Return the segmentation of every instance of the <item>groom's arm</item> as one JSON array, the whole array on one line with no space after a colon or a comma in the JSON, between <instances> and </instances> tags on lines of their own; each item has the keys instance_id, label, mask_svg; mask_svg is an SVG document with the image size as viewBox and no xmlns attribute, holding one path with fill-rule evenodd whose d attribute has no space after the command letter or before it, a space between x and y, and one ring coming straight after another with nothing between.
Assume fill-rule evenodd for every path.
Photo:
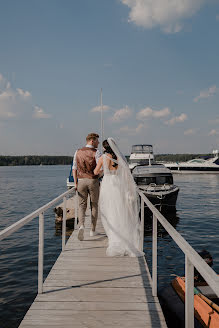
<instances>
[{"instance_id":1,"label":"groom's arm","mask_svg":"<svg viewBox=\"0 0 219 328\"><path fill-rule=\"evenodd\" d=\"M99 158L98 163L95 169L94 170L94 174L97 175L100 173L101 168L103 164L103 159L101 156L100 159Z\"/></svg>"},{"instance_id":2,"label":"groom's arm","mask_svg":"<svg viewBox=\"0 0 219 328\"><path fill-rule=\"evenodd\" d=\"M77 191L78 184L77 173L77 169L73 169L73 176L75 184L75 188Z\"/></svg>"},{"instance_id":3,"label":"groom's arm","mask_svg":"<svg viewBox=\"0 0 219 328\"><path fill-rule=\"evenodd\" d=\"M77 190L78 183L77 174L77 160L76 158L77 154L77 150L74 155L73 162L73 168L72 166L73 170L73 176L75 184L75 189Z\"/></svg>"}]
</instances>

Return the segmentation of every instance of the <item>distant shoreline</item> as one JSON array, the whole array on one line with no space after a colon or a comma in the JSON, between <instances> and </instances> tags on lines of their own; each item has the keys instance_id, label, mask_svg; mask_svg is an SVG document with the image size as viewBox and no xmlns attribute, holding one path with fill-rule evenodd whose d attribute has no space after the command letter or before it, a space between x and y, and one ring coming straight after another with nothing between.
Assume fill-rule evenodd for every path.
<instances>
[{"instance_id":1,"label":"distant shoreline","mask_svg":"<svg viewBox=\"0 0 219 328\"><path fill-rule=\"evenodd\" d=\"M52 156L44 155L40 156L36 155L20 156L7 156L1 155L0 158L0 166L17 166L44 165L71 165L72 161L72 157L70 156ZM193 158L206 157L212 157L212 155L210 154L159 154L155 155L155 161L177 162L187 161L193 159ZM127 160L130 156L126 156Z\"/></svg>"},{"instance_id":2,"label":"distant shoreline","mask_svg":"<svg viewBox=\"0 0 219 328\"><path fill-rule=\"evenodd\" d=\"M0 166L17 166L44 165L71 165L72 161L72 157L70 156L51 156L45 155L41 156L35 155L29 155L27 156L0 156Z\"/></svg>"}]
</instances>

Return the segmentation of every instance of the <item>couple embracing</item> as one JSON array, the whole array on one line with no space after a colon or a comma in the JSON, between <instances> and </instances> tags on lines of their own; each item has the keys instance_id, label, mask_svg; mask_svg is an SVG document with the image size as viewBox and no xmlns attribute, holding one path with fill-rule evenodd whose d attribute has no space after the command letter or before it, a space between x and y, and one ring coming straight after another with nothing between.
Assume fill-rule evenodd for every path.
<instances>
[{"instance_id":1,"label":"couple embracing","mask_svg":"<svg viewBox=\"0 0 219 328\"><path fill-rule=\"evenodd\" d=\"M98 149L99 139L99 135L95 133L89 133L86 139L86 146L76 151L73 161L73 174L76 188L78 192L79 200L79 209L78 216L79 222L78 239L82 241L84 238L84 231L85 213L87 206L88 193L90 195L91 211L91 224L90 237L97 235L96 229L97 217L101 219L105 231L108 238L108 246L106 252L106 256L126 256L135 257L142 256L144 253L140 251L140 226L139 215L138 196L135 183L131 174L125 158L119 149L114 139L109 138L103 142L103 148L104 152L102 156ZM103 173L103 177L100 188L99 178Z\"/></svg>"}]
</instances>

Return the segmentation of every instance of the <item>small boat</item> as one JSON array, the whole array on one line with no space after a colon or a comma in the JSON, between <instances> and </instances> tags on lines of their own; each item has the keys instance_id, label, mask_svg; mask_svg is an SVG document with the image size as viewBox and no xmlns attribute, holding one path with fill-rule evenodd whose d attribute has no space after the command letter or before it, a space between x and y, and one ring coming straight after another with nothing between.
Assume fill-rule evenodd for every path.
<instances>
[{"instance_id":1,"label":"small boat","mask_svg":"<svg viewBox=\"0 0 219 328\"><path fill-rule=\"evenodd\" d=\"M207 327L212 328L219 328L219 299L212 289L208 286L204 280L195 269L194 290L194 304L195 324L195 328ZM171 283L170 285L161 290L158 294L161 305L169 328L176 327L185 327L185 278L177 276ZM213 262L210 253L204 250L199 253L208 264L212 266Z\"/></svg>"},{"instance_id":2,"label":"small boat","mask_svg":"<svg viewBox=\"0 0 219 328\"><path fill-rule=\"evenodd\" d=\"M218 300L212 289L208 285L202 286L197 285L194 289L194 308L195 316L200 323L205 327L214 328L219 328L219 306L215 302ZM185 277L177 277L172 281L172 285L174 289L183 302L185 302ZM214 303L213 298L215 301Z\"/></svg>"},{"instance_id":3,"label":"small boat","mask_svg":"<svg viewBox=\"0 0 219 328\"><path fill-rule=\"evenodd\" d=\"M130 156L129 163L129 167L131 171L135 181L138 186L153 204L163 210L166 207L170 208L175 209L179 189L173 182L173 177L171 171L161 164L157 164L154 160L153 149L152 145L142 144L144 145L136 145L132 146L132 152Z\"/></svg>"},{"instance_id":4,"label":"small boat","mask_svg":"<svg viewBox=\"0 0 219 328\"><path fill-rule=\"evenodd\" d=\"M75 186L74 181L72 170L72 164L71 166L69 176L67 179L67 188L70 189Z\"/></svg>"},{"instance_id":5,"label":"small boat","mask_svg":"<svg viewBox=\"0 0 219 328\"><path fill-rule=\"evenodd\" d=\"M213 153L213 157L207 158L197 158L190 160L186 162L179 162L181 163L176 162L168 163L164 163L165 166L175 173L219 173L219 163L218 150L214 150Z\"/></svg>"},{"instance_id":6,"label":"small boat","mask_svg":"<svg viewBox=\"0 0 219 328\"><path fill-rule=\"evenodd\" d=\"M137 166L132 170L132 174L139 188L148 198L155 206L162 207L170 206L175 207L179 190L179 187L173 184L173 179L172 174L165 166L161 165L152 165L150 166Z\"/></svg>"}]
</instances>

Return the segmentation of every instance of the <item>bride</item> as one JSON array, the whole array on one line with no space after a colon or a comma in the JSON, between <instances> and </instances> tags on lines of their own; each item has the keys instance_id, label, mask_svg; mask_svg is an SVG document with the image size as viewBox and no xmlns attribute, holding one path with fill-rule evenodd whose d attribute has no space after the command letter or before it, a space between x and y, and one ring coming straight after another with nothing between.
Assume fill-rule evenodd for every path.
<instances>
[{"instance_id":1,"label":"bride","mask_svg":"<svg viewBox=\"0 0 219 328\"><path fill-rule=\"evenodd\" d=\"M108 238L108 247L106 251L107 256L125 256L136 257L143 256L144 252L140 251L140 227L138 201L138 196L135 183L128 167L126 160L120 151L113 138L109 138L103 142L104 152L103 156L99 160L94 172L95 175L99 175L102 166L104 171L104 176L101 184L99 200L99 212L106 233Z\"/></svg>"}]
</instances>

